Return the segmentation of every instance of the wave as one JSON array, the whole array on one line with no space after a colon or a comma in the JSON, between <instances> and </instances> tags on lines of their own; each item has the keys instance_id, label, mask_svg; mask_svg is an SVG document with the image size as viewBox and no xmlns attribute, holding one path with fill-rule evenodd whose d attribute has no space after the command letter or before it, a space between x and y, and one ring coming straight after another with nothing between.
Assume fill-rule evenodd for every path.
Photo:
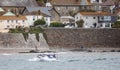
<instances>
[{"instance_id":1,"label":"wave","mask_svg":"<svg viewBox=\"0 0 120 70\"><path fill-rule=\"evenodd\" d=\"M39 61L39 58L35 57L36 58L28 59L28 61Z\"/></svg>"}]
</instances>

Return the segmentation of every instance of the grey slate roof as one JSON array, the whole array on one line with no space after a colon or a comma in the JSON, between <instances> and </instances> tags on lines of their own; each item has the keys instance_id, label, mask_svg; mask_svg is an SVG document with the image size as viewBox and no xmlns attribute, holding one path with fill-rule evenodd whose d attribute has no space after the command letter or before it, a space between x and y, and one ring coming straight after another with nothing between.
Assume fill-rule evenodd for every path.
<instances>
[{"instance_id":1,"label":"grey slate roof","mask_svg":"<svg viewBox=\"0 0 120 70\"><path fill-rule=\"evenodd\" d=\"M51 16L50 12L48 11L52 9L51 8L45 7L26 7L29 13L30 12L39 11L40 9L40 12L47 15L47 16Z\"/></svg>"},{"instance_id":2,"label":"grey slate roof","mask_svg":"<svg viewBox=\"0 0 120 70\"><path fill-rule=\"evenodd\" d=\"M0 6L37 6L37 4L35 0L0 0Z\"/></svg>"}]
</instances>

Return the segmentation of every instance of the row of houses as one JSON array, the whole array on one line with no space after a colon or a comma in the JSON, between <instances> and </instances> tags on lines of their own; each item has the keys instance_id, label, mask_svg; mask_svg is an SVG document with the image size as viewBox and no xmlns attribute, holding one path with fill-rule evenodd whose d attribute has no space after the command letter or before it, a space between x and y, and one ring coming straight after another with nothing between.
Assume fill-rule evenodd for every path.
<instances>
[{"instance_id":1,"label":"row of houses","mask_svg":"<svg viewBox=\"0 0 120 70\"><path fill-rule=\"evenodd\" d=\"M119 15L118 13L120 12L119 9L120 11L120 1L118 0L69 0L71 1L65 0L59 0L61 1L56 0L52 0L52 2L50 2L49 6L53 6L53 8L57 11L58 15L54 15L54 19L53 17L54 21L56 21L54 20L61 22L65 24L72 23L76 23L76 21L79 21L81 19L85 20L84 21L84 26L82 27L87 28L111 28L111 24L112 24L117 21L117 19ZM74 19L75 21L73 21Z\"/></svg>"},{"instance_id":2,"label":"row of houses","mask_svg":"<svg viewBox=\"0 0 120 70\"><path fill-rule=\"evenodd\" d=\"M118 1L117 3L117 0L83 0L48 0L45 7L42 7L38 6L36 1L34 0L0 0L0 30L5 29L15 28L20 27L28 27L33 26L34 21L44 18L45 22L46 20L46 25L48 25L49 26L51 22L60 22L64 24L74 24L71 26L77 27L76 22L76 21L80 21L78 20L82 19L84 20L84 24L83 27L86 28L110 28L113 23L118 20L117 17L120 16L120 12L119 8L120 6Z\"/></svg>"}]
</instances>

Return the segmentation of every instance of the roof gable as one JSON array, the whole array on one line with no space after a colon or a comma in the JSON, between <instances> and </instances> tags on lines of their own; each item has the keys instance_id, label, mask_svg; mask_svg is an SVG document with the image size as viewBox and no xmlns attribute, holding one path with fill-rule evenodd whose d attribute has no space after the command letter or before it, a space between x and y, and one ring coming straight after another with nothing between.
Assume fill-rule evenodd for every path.
<instances>
[{"instance_id":1,"label":"roof gable","mask_svg":"<svg viewBox=\"0 0 120 70\"><path fill-rule=\"evenodd\" d=\"M0 12L4 12L4 11L0 6Z\"/></svg>"},{"instance_id":2,"label":"roof gable","mask_svg":"<svg viewBox=\"0 0 120 70\"><path fill-rule=\"evenodd\" d=\"M48 11L52 9L48 7L26 7L29 13L30 12L36 12L41 11L39 12L45 15L50 16L51 16L50 12Z\"/></svg>"},{"instance_id":3,"label":"roof gable","mask_svg":"<svg viewBox=\"0 0 120 70\"><path fill-rule=\"evenodd\" d=\"M7 12L2 16L16 16L16 15L9 11Z\"/></svg>"},{"instance_id":4,"label":"roof gable","mask_svg":"<svg viewBox=\"0 0 120 70\"><path fill-rule=\"evenodd\" d=\"M28 19L24 16L18 15L20 16L0 16L0 20L26 20Z\"/></svg>"},{"instance_id":5,"label":"roof gable","mask_svg":"<svg viewBox=\"0 0 120 70\"><path fill-rule=\"evenodd\" d=\"M37 6L37 4L35 0L0 0L0 6Z\"/></svg>"},{"instance_id":6,"label":"roof gable","mask_svg":"<svg viewBox=\"0 0 120 70\"><path fill-rule=\"evenodd\" d=\"M81 15L88 16L115 16L117 15L105 12L80 12Z\"/></svg>"},{"instance_id":7,"label":"roof gable","mask_svg":"<svg viewBox=\"0 0 120 70\"><path fill-rule=\"evenodd\" d=\"M90 5L90 3L91 5L90 0L51 0L51 3L54 5Z\"/></svg>"}]
</instances>

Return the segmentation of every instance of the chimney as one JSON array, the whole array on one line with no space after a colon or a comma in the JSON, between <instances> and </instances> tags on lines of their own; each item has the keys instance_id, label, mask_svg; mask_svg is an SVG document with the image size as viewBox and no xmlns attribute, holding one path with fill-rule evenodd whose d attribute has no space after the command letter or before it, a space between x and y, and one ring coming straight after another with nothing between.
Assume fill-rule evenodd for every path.
<instances>
[{"instance_id":1,"label":"chimney","mask_svg":"<svg viewBox=\"0 0 120 70\"><path fill-rule=\"evenodd\" d=\"M39 9L38 11L38 15L41 15L41 11Z\"/></svg>"},{"instance_id":2,"label":"chimney","mask_svg":"<svg viewBox=\"0 0 120 70\"><path fill-rule=\"evenodd\" d=\"M19 16L19 12L18 8L15 8L15 13L18 18Z\"/></svg>"}]
</instances>

